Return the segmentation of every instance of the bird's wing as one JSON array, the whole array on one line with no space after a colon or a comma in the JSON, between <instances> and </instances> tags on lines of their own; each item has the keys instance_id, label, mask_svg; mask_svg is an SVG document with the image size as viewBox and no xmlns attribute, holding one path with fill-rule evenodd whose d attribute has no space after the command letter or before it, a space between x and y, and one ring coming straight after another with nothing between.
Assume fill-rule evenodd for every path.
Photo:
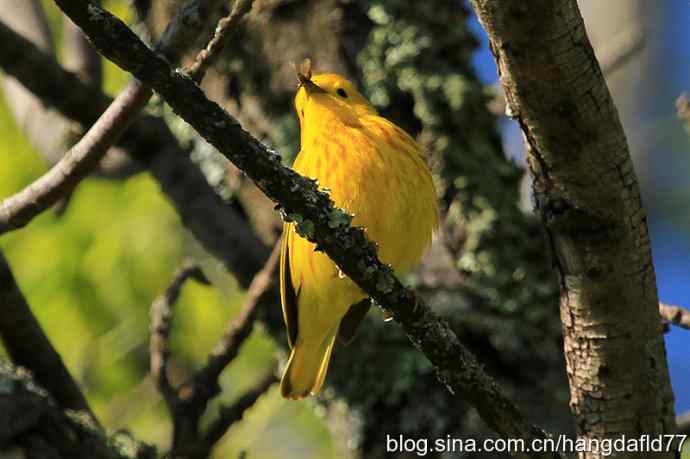
<instances>
[{"instance_id":1,"label":"bird's wing","mask_svg":"<svg viewBox=\"0 0 690 459\"><path fill-rule=\"evenodd\" d=\"M283 315L286 325L288 333L288 344L292 348L297 339L298 327L297 301L299 292L295 290L291 274L289 246L294 235L293 224L285 223L283 227L283 237L281 245L280 272L280 292Z\"/></svg>"},{"instance_id":2,"label":"bird's wing","mask_svg":"<svg viewBox=\"0 0 690 459\"><path fill-rule=\"evenodd\" d=\"M338 335L342 342L349 344L354 337L360 325L370 308L371 304L371 300L367 297L358 303L351 305L344 317L341 320L338 331Z\"/></svg>"}]
</instances>

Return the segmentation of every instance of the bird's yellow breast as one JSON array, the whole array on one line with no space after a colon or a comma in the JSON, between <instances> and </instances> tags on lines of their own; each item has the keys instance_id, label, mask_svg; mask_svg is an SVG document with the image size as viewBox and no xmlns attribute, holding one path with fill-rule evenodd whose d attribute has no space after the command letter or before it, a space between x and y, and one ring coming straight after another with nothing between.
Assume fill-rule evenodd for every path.
<instances>
[{"instance_id":1,"label":"bird's yellow breast","mask_svg":"<svg viewBox=\"0 0 690 459\"><path fill-rule=\"evenodd\" d=\"M354 215L353 225L364 227L369 238L378 244L380 258L399 272L408 271L416 264L430 242L432 233L437 223L436 197L430 173L417 143L399 128L380 116L374 114L359 117L357 125L347 125L335 117L321 119L322 129L313 136L307 132L302 139L303 145L294 165L296 171L318 181L321 188L329 189L334 203ZM295 259L309 260L305 269L301 266L291 266L294 276L302 279L302 285L313 284L322 288L335 283L335 290L352 289L352 285L336 287L346 283L338 280L336 267L325 255L313 252L313 245L304 240L294 246ZM357 288L357 297L362 295Z\"/></svg>"}]
</instances>

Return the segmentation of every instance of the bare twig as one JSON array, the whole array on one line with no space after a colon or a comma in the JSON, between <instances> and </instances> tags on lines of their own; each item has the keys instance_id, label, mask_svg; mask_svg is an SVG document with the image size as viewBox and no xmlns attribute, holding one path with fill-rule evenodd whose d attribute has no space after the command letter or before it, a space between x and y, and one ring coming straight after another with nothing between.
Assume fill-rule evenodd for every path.
<instances>
[{"instance_id":1,"label":"bare twig","mask_svg":"<svg viewBox=\"0 0 690 459\"><path fill-rule=\"evenodd\" d=\"M662 318L669 323L686 329L690 330L690 311L680 306L659 303L659 311Z\"/></svg>"},{"instance_id":2,"label":"bare twig","mask_svg":"<svg viewBox=\"0 0 690 459\"><path fill-rule=\"evenodd\" d=\"M225 7L226 0L186 0L180 7L178 12L168 24L160 37L159 43L155 47L156 52L161 53L172 63L180 61L184 54L203 37L207 36L207 26L213 17L217 17Z\"/></svg>"},{"instance_id":3,"label":"bare twig","mask_svg":"<svg viewBox=\"0 0 690 459\"><path fill-rule=\"evenodd\" d=\"M280 158L241 128L236 120L216 104L210 102L192 80L172 70L167 62L148 49L121 21L86 0L55 0L61 9L81 26L99 51L118 65L152 86L177 113L255 182L266 195L281 205L286 215L298 221L296 228L301 235L318 243L318 247L330 256L344 272L378 303L391 310L404 328L414 345L421 349L435 367L440 380L453 394L476 407L482 418L501 435L527 439L543 438L547 435L526 421L515 405L504 395L495 381L486 374L474 355L462 345L453 331L420 299L402 285L391 270L378 259L375 247L360 228L351 228L348 214L335 207L328 194L319 192L316 184L280 164ZM553 454L531 452L521 457L553 457Z\"/></svg>"},{"instance_id":4,"label":"bare twig","mask_svg":"<svg viewBox=\"0 0 690 459\"><path fill-rule=\"evenodd\" d=\"M252 407L259 397L270 389L272 385L277 382L277 377L272 373L268 373L256 387L244 395L230 406L224 406L220 408L218 416L209 426L203 440L204 446L210 451L213 447L223 436L234 423L241 420L245 412L248 408Z\"/></svg>"},{"instance_id":5,"label":"bare twig","mask_svg":"<svg viewBox=\"0 0 690 459\"><path fill-rule=\"evenodd\" d=\"M211 399L221 392L219 378L222 372L236 357L242 344L250 334L253 328L258 303L267 301L267 297L273 297L273 284L280 253L280 247L278 243L263 268L257 273L248 290L244 306L238 317L231 321L227 330L211 353L205 366L200 369L188 381L175 391L181 395L170 398L169 406L174 425L172 447L172 456L204 457L233 421L232 416L227 415L218 420L207 434L202 434L199 429L200 419L205 412ZM268 388L269 383L265 381L243 398L245 404L239 415L262 393Z\"/></svg>"},{"instance_id":6,"label":"bare twig","mask_svg":"<svg viewBox=\"0 0 690 459\"><path fill-rule=\"evenodd\" d=\"M202 80L208 68L215 60L218 56L224 45L230 32L235 29L235 25L251 10L252 4L252 0L235 0L231 13L219 21L214 33L214 35L205 48L200 51L197 55L194 62L189 66L185 70L192 79L198 83Z\"/></svg>"},{"instance_id":7,"label":"bare twig","mask_svg":"<svg viewBox=\"0 0 690 459\"><path fill-rule=\"evenodd\" d=\"M84 178L97 167L98 163L108 149L136 117L151 96L151 90L145 89L137 80L132 80L83 138L66 153L65 157L45 174L20 192L0 202L0 234L23 227L35 217L51 206L68 193Z\"/></svg>"},{"instance_id":8,"label":"bare twig","mask_svg":"<svg viewBox=\"0 0 690 459\"><path fill-rule=\"evenodd\" d=\"M194 264L186 264L177 271L169 287L152 303L151 310L150 364L152 377L157 388L163 395L168 405L172 407L176 402L176 394L168 379L167 370L167 364L169 353L169 335L173 320L172 307L178 298L184 284L190 277L204 284L210 284L198 265Z\"/></svg>"},{"instance_id":9,"label":"bare twig","mask_svg":"<svg viewBox=\"0 0 690 459\"><path fill-rule=\"evenodd\" d=\"M206 364L194 378L194 386L208 388L217 383L217 379L223 370L236 356L241 345L251 332L257 307L266 295L274 296L271 290L274 286L275 275L280 253L280 244L276 244L271 255L262 270L257 273L248 290L243 308L238 317L230 323L225 333L210 355Z\"/></svg>"},{"instance_id":10,"label":"bare twig","mask_svg":"<svg viewBox=\"0 0 690 459\"><path fill-rule=\"evenodd\" d=\"M66 119L26 89L23 79L13 78L9 75L1 75L0 82L5 94L5 101L11 110L15 120L31 143L51 167L63 157L66 150L72 146L106 109L108 104L103 105L90 122L80 127ZM43 52L55 58L55 51L52 38L41 2L37 0L18 2L11 0L0 0L0 22L7 26L42 48ZM78 73L80 78L92 88L100 88L101 77L100 68L101 57L90 45L82 33L69 19L65 18L63 26L63 61L67 67ZM131 175L141 170L141 165L131 161L119 148L113 148L104 156L94 174L98 177L120 179ZM3 40L2 54L17 52L12 47L12 43ZM34 78L39 79L48 87L48 76L39 72L34 74ZM16 65L26 67L31 56L23 55ZM66 92L60 92L57 97L66 97ZM66 208L67 200L58 202ZM78 137L72 134L78 131ZM94 100L90 99L92 105Z\"/></svg>"},{"instance_id":11,"label":"bare twig","mask_svg":"<svg viewBox=\"0 0 690 459\"><path fill-rule=\"evenodd\" d=\"M24 366L32 372L37 382L47 389L62 408L85 411L98 423L78 385L64 364L60 356L52 345L32 312L30 307L16 283L8 263L1 251L0 254L0 304L2 308L0 315L0 337L12 361L18 365Z\"/></svg>"}]
</instances>

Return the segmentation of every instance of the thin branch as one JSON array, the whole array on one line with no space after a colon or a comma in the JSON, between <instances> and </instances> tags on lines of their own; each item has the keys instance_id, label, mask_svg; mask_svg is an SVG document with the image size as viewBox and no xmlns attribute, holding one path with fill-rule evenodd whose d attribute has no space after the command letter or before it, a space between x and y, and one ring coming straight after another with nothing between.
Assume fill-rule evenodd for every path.
<instances>
[{"instance_id":1,"label":"thin branch","mask_svg":"<svg viewBox=\"0 0 690 459\"><path fill-rule=\"evenodd\" d=\"M37 382L47 389L62 408L85 411L93 418L94 422L98 422L81 390L44 332L19 288L12 273L9 265L2 252L0 252L0 304L2 308L0 315L0 337L8 354L14 363L25 367L32 372Z\"/></svg>"},{"instance_id":2,"label":"thin branch","mask_svg":"<svg viewBox=\"0 0 690 459\"><path fill-rule=\"evenodd\" d=\"M258 398L265 393L277 382L277 377L272 373L268 373L256 387L244 395L230 406L224 406L219 409L218 417L209 425L203 439L203 444L209 453L213 447L225 434L230 427L236 422L241 420L246 410L254 405Z\"/></svg>"},{"instance_id":3,"label":"thin branch","mask_svg":"<svg viewBox=\"0 0 690 459\"><path fill-rule=\"evenodd\" d=\"M22 81L3 75L0 79L5 95L5 100L12 113L14 118L28 139L51 167L65 155L65 150L72 146L105 109L107 105L102 108L88 125L80 127L61 116L28 91ZM18 2L11 0L0 0L0 22L17 32L43 49L45 53L56 56L49 27L41 2L37 0ZM83 34L69 19L65 18L63 22L63 51L62 56L64 64L75 71L84 82L96 88L100 87L101 78L100 67L101 57L88 43ZM141 165L133 162L119 149L113 148L104 156L94 174L99 177L117 179L129 176L141 170ZM26 66L29 56L24 55L16 65ZM45 83L47 78L44 74L36 73L33 77L41 80ZM6 49L13 45L4 42L3 53L16 51ZM67 199L58 202L66 209ZM59 93L59 97L65 97L65 92Z\"/></svg>"},{"instance_id":4,"label":"thin branch","mask_svg":"<svg viewBox=\"0 0 690 459\"><path fill-rule=\"evenodd\" d=\"M187 264L178 270L168 288L152 303L151 310L150 369L155 384L171 408L176 402L176 393L168 380L167 365L169 354L169 335L173 320L172 306L176 303L184 283L191 278L208 285L210 283L197 264Z\"/></svg>"},{"instance_id":5,"label":"thin branch","mask_svg":"<svg viewBox=\"0 0 690 459\"><path fill-rule=\"evenodd\" d=\"M205 48L198 53L193 63L185 69L186 73L195 81L198 83L202 80L209 66L215 61L226 42L231 31L235 30L235 25L251 10L252 4L252 0L235 0L231 13L219 21L214 33L214 35Z\"/></svg>"},{"instance_id":6,"label":"thin branch","mask_svg":"<svg viewBox=\"0 0 690 459\"><path fill-rule=\"evenodd\" d=\"M69 194L80 181L97 168L99 162L119 137L137 117L152 95L150 88L133 79L84 136L49 172L15 195L0 202L0 234L23 227L35 217ZM222 46L222 39L226 37L230 28L238 22L249 9L243 6L252 2L240 2L227 18L222 19L210 44L197 61L198 65L192 69L194 78L202 79L209 63ZM170 43L164 41L158 46L162 49L166 49ZM172 33L167 33L166 38L172 41L176 36Z\"/></svg>"},{"instance_id":7,"label":"thin branch","mask_svg":"<svg viewBox=\"0 0 690 459\"><path fill-rule=\"evenodd\" d=\"M53 205L60 199L72 191L78 183L92 172L113 143L127 128L146 104L152 93L136 80L132 80L80 141L70 149L60 161L44 175L16 194L0 202L0 234L23 227L35 217Z\"/></svg>"},{"instance_id":8,"label":"thin branch","mask_svg":"<svg viewBox=\"0 0 690 459\"><path fill-rule=\"evenodd\" d=\"M244 305L238 317L230 323L225 333L210 355L206 364L197 374L194 379L194 385L198 387L210 387L217 384L217 380L223 370L237 355L240 347L245 340L251 333L258 304L261 304L268 294L272 299L274 294L271 290L274 286L275 276L280 256L280 244L278 243L274 248L272 253L262 270L258 272L247 291Z\"/></svg>"},{"instance_id":9,"label":"thin branch","mask_svg":"<svg viewBox=\"0 0 690 459\"><path fill-rule=\"evenodd\" d=\"M677 326L683 328L690 330L690 310L684 308L680 306L659 303L659 311L662 318L669 323Z\"/></svg>"},{"instance_id":10,"label":"thin branch","mask_svg":"<svg viewBox=\"0 0 690 459\"><path fill-rule=\"evenodd\" d=\"M530 439L545 437L545 433L529 424L516 407L501 391L495 381L486 374L473 354L463 346L448 325L432 312L427 305L399 282L390 268L379 261L375 248L361 229L350 227L351 216L335 207L327 194L319 192L315 183L282 166L279 157L242 129L237 121L216 104L208 100L198 86L190 79L172 70L166 61L151 51L119 20L88 1L56 0L57 5L82 28L100 52L121 67L152 86L177 113L257 184L262 191L281 206L286 216L298 222L296 228L300 234L317 243L319 248L328 254L347 275L380 304L391 310L404 328L414 345L421 349L436 368L439 379L458 398L475 406L486 423L503 436ZM550 454L531 452L522 457L554 457Z\"/></svg>"},{"instance_id":11,"label":"thin branch","mask_svg":"<svg viewBox=\"0 0 690 459\"><path fill-rule=\"evenodd\" d=\"M226 0L186 0L180 7L178 12L168 24L160 37L159 42L155 48L156 52L161 53L172 63L180 61L186 52L203 37L207 37L207 28L211 19L225 9Z\"/></svg>"},{"instance_id":12,"label":"thin branch","mask_svg":"<svg viewBox=\"0 0 690 459\"><path fill-rule=\"evenodd\" d=\"M235 276L242 287L246 289L269 255L269 250L256 236L247 222L230 206L223 202L211 187L198 167L180 145L164 121L160 118L144 113L117 142L127 153L147 167L177 210L183 223L204 247L209 252L222 261ZM6 44L0 53L0 67L39 97L44 105L51 106L67 117L78 122L84 128L93 124L113 100L96 88L85 84L74 74L66 71L48 54L0 22L0 43Z\"/></svg>"},{"instance_id":13,"label":"thin branch","mask_svg":"<svg viewBox=\"0 0 690 459\"><path fill-rule=\"evenodd\" d=\"M280 253L280 244L276 244L275 248L263 268L257 273L248 290L244 306L238 317L231 321L227 330L209 357L206 365L199 370L175 392L179 394L169 398L170 413L174 423L171 457L183 456L202 457L214 446L207 438L215 438L222 426L229 427L231 420L229 416L225 416L225 421L219 421L215 427L216 433L207 435L200 432L200 421L208 406L209 401L221 392L219 377L223 371L236 357L242 344L252 331L258 303L268 302L268 298L274 298L274 281ZM266 389L258 388L254 399Z\"/></svg>"}]
</instances>

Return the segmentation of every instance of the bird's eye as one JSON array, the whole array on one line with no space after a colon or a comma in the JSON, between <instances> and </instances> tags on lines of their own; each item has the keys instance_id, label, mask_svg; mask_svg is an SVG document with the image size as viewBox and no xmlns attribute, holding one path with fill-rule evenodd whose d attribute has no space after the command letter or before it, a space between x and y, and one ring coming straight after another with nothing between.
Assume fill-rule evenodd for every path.
<instances>
[{"instance_id":1,"label":"bird's eye","mask_svg":"<svg viewBox=\"0 0 690 459\"><path fill-rule=\"evenodd\" d=\"M336 92L339 96L343 98L347 98L348 96L347 92L342 88L338 88Z\"/></svg>"}]
</instances>

